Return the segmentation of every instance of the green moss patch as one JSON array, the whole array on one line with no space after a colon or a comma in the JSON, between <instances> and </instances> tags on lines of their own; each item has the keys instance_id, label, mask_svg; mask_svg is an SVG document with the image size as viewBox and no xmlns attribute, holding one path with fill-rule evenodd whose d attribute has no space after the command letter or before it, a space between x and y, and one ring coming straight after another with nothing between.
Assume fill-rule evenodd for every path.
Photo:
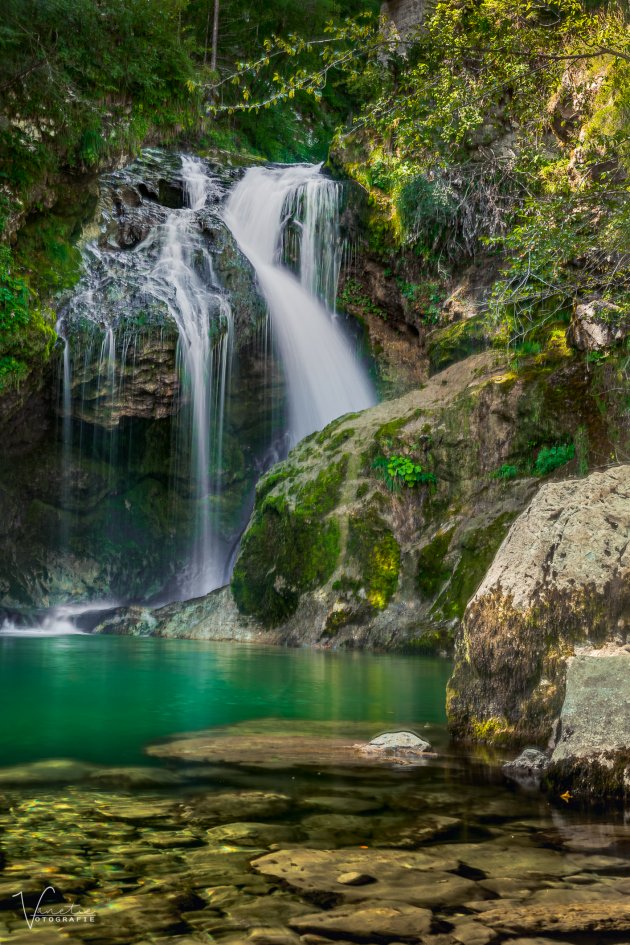
<instances>
[{"instance_id":1,"label":"green moss patch","mask_svg":"<svg viewBox=\"0 0 630 945\"><path fill-rule=\"evenodd\" d=\"M468 602L476 591L493 559L514 518L516 513L503 513L488 526L473 530L466 534L462 540L460 559L452 574L450 581L439 597L432 611L433 616L444 619L462 618Z\"/></svg>"},{"instance_id":2,"label":"green moss patch","mask_svg":"<svg viewBox=\"0 0 630 945\"><path fill-rule=\"evenodd\" d=\"M419 551L416 579L417 588L422 596L429 599L433 598L441 589L452 573L450 568L443 563L449 548L454 529L452 528L446 531L441 531L426 545Z\"/></svg>"},{"instance_id":3,"label":"green moss patch","mask_svg":"<svg viewBox=\"0 0 630 945\"><path fill-rule=\"evenodd\" d=\"M368 602L376 611L385 609L397 588L400 568L400 548L393 534L374 508L369 508L364 514L352 516L349 523L348 553L358 563Z\"/></svg>"},{"instance_id":4,"label":"green moss patch","mask_svg":"<svg viewBox=\"0 0 630 945\"><path fill-rule=\"evenodd\" d=\"M257 617L266 626L276 626L288 619L296 611L301 594L325 584L334 571L340 551L340 531L337 520L325 517L337 504L347 464L347 457L328 467L297 490L293 499L272 492L285 478L280 470L273 474L275 478L262 497L258 495L253 519L246 533L232 577L232 590L240 612Z\"/></svg>"},{"instance_id":5,"label":"green moss patch","mask_svg":"<svg viewBox=\"0 0 630 945\"><path fill-rule=\"evenodd\" d=\"M484 350L489 346L487 331L483 316L475 316L435 330L430 335L427 348L431 372L436 373L474 353Z\"/></svg>"}]
</instances>

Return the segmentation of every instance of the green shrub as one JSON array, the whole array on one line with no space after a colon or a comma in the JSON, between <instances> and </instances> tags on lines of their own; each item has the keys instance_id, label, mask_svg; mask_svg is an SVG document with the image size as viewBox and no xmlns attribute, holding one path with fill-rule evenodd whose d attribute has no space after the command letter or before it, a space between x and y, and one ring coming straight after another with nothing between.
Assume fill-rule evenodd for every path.
<instances>
[{"instance_id":1,"label":"green shrub","mask_svg":"<svg viewBox=\"0 0 630 945\"><path fill-rule=\"evenodd\" d=\"M575 455L575 447L573 443L561 444L548 447L542 447L537 454L534 465L534 473L539 476L545 476L574 459Z\"/></svg>"},{"instance_id":2,"label":"green shrub","mask_svg":"<svg viewBox=\"0 0 630 945\"><path fill-rule=\"evenodd\" d=\"M519 475L519 468L510 464L504 464L493 472L492 476L497 479L508 480L515 478Z\"/></svg>"},{"instance_id":3,"label":"green shrub","mask_svg":"<svg viewBox=\"0 0 630 945\"><path fill-rule=\"evenodd\" d=\"M435 485L437 481L434 474L425 470L421 465L413 462L409 457L395 455L390 457L378 456L373 462L372 466L383 479L389 491L399 491L403 485L412 488L418 485Z\"/></svg>"}]
</instances>

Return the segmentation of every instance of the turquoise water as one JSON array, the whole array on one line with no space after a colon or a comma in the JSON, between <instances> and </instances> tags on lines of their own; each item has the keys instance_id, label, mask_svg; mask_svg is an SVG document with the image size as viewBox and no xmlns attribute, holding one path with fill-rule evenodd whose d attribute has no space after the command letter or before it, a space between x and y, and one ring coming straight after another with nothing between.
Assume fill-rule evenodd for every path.
<instances>
[{"instance_id":1,"label":"turquoise water","mask_svg":"<svg viewBox=\"0 0 630 945\"><path fill-rule=\"evenodd\" d=\"M56 757L71 758L101 764L149 763L142 750L150 742L172 734L265 718L369 722L376 728L444 723L444 693L451 666L445 659L356 652L346 653L187 641L77 635L50 637L0 636L0 766Z\"/></svg>"}]
</instances>

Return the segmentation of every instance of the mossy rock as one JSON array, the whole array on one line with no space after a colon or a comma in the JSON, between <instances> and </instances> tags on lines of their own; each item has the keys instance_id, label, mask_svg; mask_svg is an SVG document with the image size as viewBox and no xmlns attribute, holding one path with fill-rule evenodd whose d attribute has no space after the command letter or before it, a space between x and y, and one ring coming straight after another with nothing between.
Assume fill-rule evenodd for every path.
<instances>
[{"instance_id":1,"label":"mossy rock","mask_svg":"<svg viewBox=\"0 0 630 945\"><path fill-rule=\"evenodd\" d=\"M488 348L490 344L486 325L482 316L474 317L460 321L432 331L428 337L427 344L427 350L431 372L436 373L451 365L466 358L470 355Z\"/></svg>"},{"instance_id":2,"label":"mossy rock","mask_svg":"<svg viewBox=\"0 0 630 945\"><path fill-rule=\"evenodd\" d=\"M234 570L231 585L235 600L242 613L257 617L265 626L273 627L288 619L296 611L301 595L323 585L333 574L340 551L340 524L333 518L325 518L337 502L347 463L346 457L324 469L314 478L296 487L288 475L274 477L267 485L271 490L283 482L288 492L279 495L263 493L264 497L256 511L244 538Z\"/></svg>"},{"instance_id":3,"label":"mossy rock","mask_svg":"<svg viewBox=\"0 0 630 945\"><path fill-rule=\"evenodd\" d=\"M351 517L349 524L348 553L357 565L368 602L374 610L385 610L397 588L400 570L400 547L387 523L380 517L376 508L372 505L365 512Z\"/></svg>"}]
</instances>

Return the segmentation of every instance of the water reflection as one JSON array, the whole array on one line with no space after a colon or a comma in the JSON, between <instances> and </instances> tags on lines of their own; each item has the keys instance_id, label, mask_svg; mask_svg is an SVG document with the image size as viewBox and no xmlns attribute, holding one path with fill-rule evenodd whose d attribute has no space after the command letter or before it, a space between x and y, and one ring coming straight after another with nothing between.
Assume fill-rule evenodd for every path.
<instances>
[{"instance_id":1,"label":"water reflection","mask_svg":"<svg viewBox=\"0 0 630 945\"><path fill-rule=\"evenodd\" d=\"M451 666L444 660L386 654L342 653L206 643L197 641L96 637L90 635L41 638L0 637L0 704L3 718L12 720L0 731L0 750L3 765L44 758L68 757L104 764L147 763L142 750L147 743L178 731L191 731L259 718L366 721L379 727L444 723L444 690Z\"/></svg>"}]
</instances>

